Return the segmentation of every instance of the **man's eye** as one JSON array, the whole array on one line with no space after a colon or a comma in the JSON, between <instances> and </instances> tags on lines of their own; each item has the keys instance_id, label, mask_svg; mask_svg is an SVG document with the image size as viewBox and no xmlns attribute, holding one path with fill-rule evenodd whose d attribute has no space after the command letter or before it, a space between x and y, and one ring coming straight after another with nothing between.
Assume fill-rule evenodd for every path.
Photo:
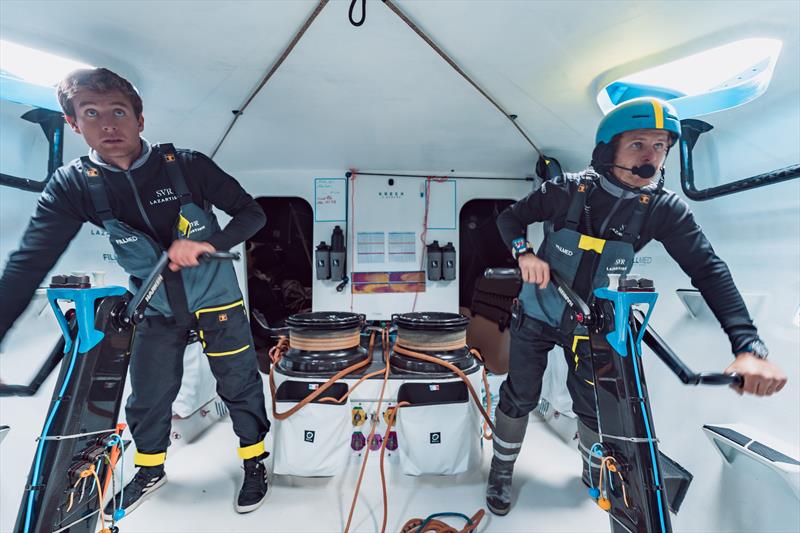
<instances>
[{"instance_id":1,"label":"man's eye","mask_svg":"<svg viewBox=\"0 0 800 533\"><path fill-rule=\"evenodd\" d=\"M638 150L641 149L642 145L642 143L637 141L638 142L634 142L631 144L631 148Z\"/></svg>"},{"instance_id":2,"label":"man's eye","mask_svg":"<svg viewBox=\"0 0 800 533\"><path fill-rule=\"evenodd\" d=\"M92 109L88 109L85 111L85 115L92 118L96 117L98 113L97 112L96 110Z\"/></svg>"},{"instance_id":3,"label":"man's eye","mask_svg":"<svg viewBox=\"0 0 800 533\"><path fill-rule=\"evenodd\" d=\"M667 146L663 143L656 143L654 146L655 151L664 151L666 147Z\"/></svg>"},{"instance_id":4,"label":"man's eye","mask_svg":"<svg viewBox=\"0 0 800 533\"><path fill-rule=\"evenodd\" d=\"M115 109L114 112L114 116L117 117L122 117L126 116L126 112L122 109Z\"/></svg>"}]
</instances>

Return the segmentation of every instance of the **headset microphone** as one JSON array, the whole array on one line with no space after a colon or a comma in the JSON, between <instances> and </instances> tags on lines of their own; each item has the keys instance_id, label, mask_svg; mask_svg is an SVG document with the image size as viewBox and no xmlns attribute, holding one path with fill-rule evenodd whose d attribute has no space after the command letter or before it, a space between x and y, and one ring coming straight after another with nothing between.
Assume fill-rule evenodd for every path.
<instances>
[{"instance_id":1,"label":"headset microphone","mask_svg":"<svg viewBox=\"0 0 800 533\"><path fill-rule=\"evenodd\" d=\"M652 178L656 173L656 169L653 165L649 164L645 164L641 166L634 166L630 168L625 167L618 165L611 165L611 166L619 168L630 171L631 173L640 177L646 179Z\"/></svg>"}]
</instances>

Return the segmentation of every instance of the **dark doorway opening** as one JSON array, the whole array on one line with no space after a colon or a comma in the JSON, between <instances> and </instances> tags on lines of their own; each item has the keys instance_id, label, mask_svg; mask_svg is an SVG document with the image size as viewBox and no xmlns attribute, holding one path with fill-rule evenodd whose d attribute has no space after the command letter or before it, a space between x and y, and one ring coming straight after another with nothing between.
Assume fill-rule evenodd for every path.
<instances>
[{"instance_id":1,"label":"dark doorway opening","mask_svg":"<svg viewBox=\"0 0 800 533\"><path fill-rule=\"evenodd\" d=\"M305 199L297 197L261 197L256 199L267 215L267 224L247 242L248 292L251 316L251 327L257 352L263 357L268 349L276 343L271 329L285 326L285 319L291 315L311 310L311 300L313 260L313 214L311 206Z\"/></svg>"},{"instance_id":2,"label":"dark doorway opening","mask_svg":"<svg viewBox=\"0 0 800 533\"><path fill-rule=\"evenodd\" d=\"M520 287L514 284L497 283L497 280L486 280L483 275L486 267L509 268L517 266L509 250L509 243L504 243L496 225L496 219L501 212L515 201L506 199L482 199L470 201L463 206L460 213L460 284L459 307L462 314L471 318L467 333L467 344L481 352L487 369L494 373L501 374L507 372L509 352L509 333L507 328L510 316L511 304Z\"/></svg>"},{"instance_id":3,"label":"dark doorway opening","mask_svg":"<svg viewBox=\"0 0 800 533\"><path fill-rule=\"evenodd\" d=\"M502 267L509 268L517 266L510 253L509 243L504 243L496 226L497 216L505 209L512 204L515 200L503 199L478 199L467 202L460 211L460 228L459 277L460 281L459 306L470 308L476 281L481 278L485 269L489 267Z\"/></svg>"}]
</instances>

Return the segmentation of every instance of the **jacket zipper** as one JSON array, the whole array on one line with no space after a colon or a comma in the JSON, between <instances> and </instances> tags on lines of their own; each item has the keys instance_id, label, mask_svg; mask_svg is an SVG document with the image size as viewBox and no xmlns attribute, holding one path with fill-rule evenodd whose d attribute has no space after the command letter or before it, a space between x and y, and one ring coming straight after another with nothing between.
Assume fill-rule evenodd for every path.
<instances>
[{"instance_id":1,"label":"jacket zipper","mask_svg":"<svg viewBox=\"0 0 800 533\"><path fill-rule=\"evenodd\" d=\"M125 170L125 175L128 180L133 192L134 197L141 215L142 215L144 221L148 228L152 233L153 236L157 236L158 234L155 230L150 221L145 211L136 187L132 176L130 171Z\"/></svg>"}]
</instances>

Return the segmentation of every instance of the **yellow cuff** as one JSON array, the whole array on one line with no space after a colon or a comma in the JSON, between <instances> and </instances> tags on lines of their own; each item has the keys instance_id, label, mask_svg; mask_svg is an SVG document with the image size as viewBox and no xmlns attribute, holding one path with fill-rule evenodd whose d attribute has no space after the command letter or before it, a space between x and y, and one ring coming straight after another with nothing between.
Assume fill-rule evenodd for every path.
<instances>
[{"instance_id":1,"label":"yellow cuff","mask_svg":"<svg viewBox=\"0 0 800 533\"><path fill-rule=\"evenodd\" d=\"M147 454L141 453L137 451L135 454L134 461L135 466L140 467L150 467L157 466L161 465L165 463L166 456L166 452L159 453L155 454Z\"/></svg>"},{"instance_id":2,"label":"yellow cuff","mask_svg":"<svg viewBox=\"0 0 800 533\"><path fill-rule=\"evenodd\" d=\"M241 459L245 460L254 458L261 455L266 452L263 439L261 442L248 446L238 448L238 454Z\"/></svg>"}]
</instances>

